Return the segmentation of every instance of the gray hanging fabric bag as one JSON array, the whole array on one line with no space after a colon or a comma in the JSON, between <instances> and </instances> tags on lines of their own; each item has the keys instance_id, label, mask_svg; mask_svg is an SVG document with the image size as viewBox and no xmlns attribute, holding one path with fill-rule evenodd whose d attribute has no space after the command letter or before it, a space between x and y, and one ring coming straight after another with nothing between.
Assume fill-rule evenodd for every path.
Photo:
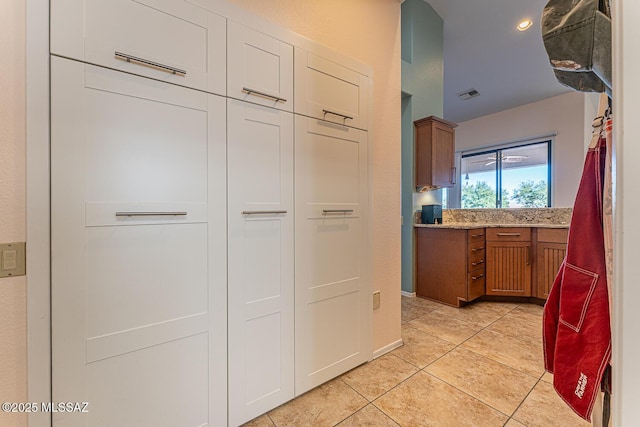
<instances>
[{"instance_id":1,"label":"gray hanging fabric bag","mask_svg":"<svg viewBox=\"0 0 640 427\"><path fill-rule=\"evenodd\" d=\"M611 25L610 12L608 0L550 0L544 8L541 22L543 42L556 78L561 84L583 92L604 92L611 93Z\"/></svg>"}]
</instances>

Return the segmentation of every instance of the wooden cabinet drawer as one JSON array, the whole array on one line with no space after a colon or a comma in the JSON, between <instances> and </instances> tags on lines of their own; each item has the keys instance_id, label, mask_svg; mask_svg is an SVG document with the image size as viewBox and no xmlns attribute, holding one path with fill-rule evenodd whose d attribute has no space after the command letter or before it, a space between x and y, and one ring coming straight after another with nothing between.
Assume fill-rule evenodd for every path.
<instances>
[{"instance_id":1,"label":"wooden cabinet drawer","mask_svg":"<svg viewBox=\"0 0 640 427\"><path fill-rule=\"evenodd\" d=\"M566 244L568 236L568 229L556 228L537 228L537 241L539 242L562 243Z\"/></svg>"},{"instance_id":2,"label":"wooden cabinet drawer","mask_svg":"<svg viewBox=\"0 0 640 427\"><path fill-rule=\"evenodd\" d=\"M472 229L467 232L468 236L468 240L469 244L477 242L484 242L485 240L485 236L486 232L485 229Z\"/></svg>"},{"instance_id":3,"label":"wooden cabinet drawer","mask_svg":"<svg viewBox=\"0 0 640 427\"><path fill-rule=\"evenodd\" d=\"M482 251L477 251L473 254L469 254L468 261L468 271L471 271L480 269L484 269L486 264L485 251L481 250Z\"/></svg>"},{"instance_id":4,"label":"wooden cabinet drawer","mask_svg":"<svg viewBox=\"0 0 640 427\"><path fill-rule=\"evenodd\" d=\"M184 1L158 0L58 0L51 3L51 52L57 54L122 71L223 95L225 94L226 72L226 19Z\"/></svg>"},{"instance_id":5,"label":"wooden cabinet drawer","mask_svg":"<svg viewBox=\"0 0 640 427\"><path fill-rule=\"evenodd\" d=\"M485 242L481 241L482 242L478 242L470 243L468 246L468 254L469 258L479 256L484 259L485 253Z\"/></svg>"},{"instance_id":6,"label":"wooden cabinet drawer","mask_svg":"<svg viewBox=\"0 0 640 427\"><path fill-rule=\"evenodd\" d=\"M470 272L468 275L468 290L467 301L470 301L485 295L485 279L486 281L484 270L476 272Z\"/></svg>"},{"instance_id":7,"label":"wooden cabinet drawer","mask_svg":"<svg viewBox=\"0 0 640 427\"><path fill-rule=\"evenodd\" d=\"M368 77L344 66L300 48L295 48L295 112L304 115L364 130L368 129L369 81Z\"/></svg>"},{"instance_id":8,"label":"wooden cabinet drawer","mask_svg":"<svg viewBox=\"0 0 640 427\"><path fill-rule=\"evenodd\" d=\"M486 229L486 241L531 241L531 228L501 228L490 228Z\"/></svg>"}]
</instances>

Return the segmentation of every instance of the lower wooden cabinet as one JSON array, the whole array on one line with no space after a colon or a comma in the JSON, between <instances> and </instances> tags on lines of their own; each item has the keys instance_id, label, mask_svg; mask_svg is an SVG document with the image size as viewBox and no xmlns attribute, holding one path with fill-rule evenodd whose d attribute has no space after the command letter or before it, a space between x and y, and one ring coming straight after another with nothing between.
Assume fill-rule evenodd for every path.
<instances>
[{"instance_id":1,"label":"lower wooden cabinet","mask_svg":"<svg viewBox=\"0 0 640 427\"><path fill-rule=\"evenodd\" d=\"M568 234L568 229L563 229L537 228L536 245L536 260L534 296L541 299L547 299L552 285L563 261L566 254L566 250Z\"/></svg>"},{"instance_id":2,"label":"lower wooden cabinet","mask_svg":"<svg viewBox=\"0 0 640 427\"><path fill-rule=\"evenodd\" d=\"M532 260L531 228L494 228L487 230L487 271L486 294L491 295L531 297L532 272Z\"/></svg>"},{"instance_id":3,"label":"lower wooden cabinet","mask_svg":"<svg viewBox=\"0 0 640 427\"><path fill-rule=\"evenodd\" d=\"M474 229L470 230L445 228L441 229L433 228L417 228L416 251L417 256L416 295L459 307L465 302L471 301L485 295L485 229Z\"/></svg>"},{"instance_id":4,"label":"lower wooden cabinet","mask_svg":"<svg viewBox=\"0 0 640 427\"><path fill-rule=\"evenodd\" d=\"M418 296L457 306L484 296L521 297L547 299L553 282L565 256L568 230L561 228L497 227L482 229L425 228L416 228L416 292Z\"/></svg>"}]
</instances>

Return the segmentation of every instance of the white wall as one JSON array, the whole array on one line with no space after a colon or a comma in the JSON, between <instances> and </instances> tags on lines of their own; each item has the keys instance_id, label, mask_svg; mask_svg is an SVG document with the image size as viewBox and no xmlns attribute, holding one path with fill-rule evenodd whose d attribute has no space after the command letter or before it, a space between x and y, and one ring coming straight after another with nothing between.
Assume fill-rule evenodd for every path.
<instances>
[{"instance_id":1,"label":"white wall","mask_svg":"<svg viewBox=\"0 0 640 427\"><path fill-rule=\"evenodd\" d=\"M640 63L637 44L640 39L640 3L636 0L613 0L613 38L614 86L613 101L616 171L614 213L614 258L615 262L613 292L614 301L613 314L613 418L615 427L637 426L640 422L640 337L638 333L640 322L640 311L638 307L640 300L640 288L639 284L640 270L638 243L640 239L640 228L637 223L640 210L640 200L638 186L640 182L640 168L638 162L640 158L640 83L637 76Z\"/></svg>"},{"instance_id":2,"label":"white wall","mask_svg":"<svg viewBox=\"0 0 640 427\"><path fill-rule=\"evenodd\" d=\"M456 151L463 151L507 143L553 133L557 133L552 145L552 206L557 207L573 207L575 197L582 172L585 149L591 134L591 124L593 117L586 119L592 107L586 95L575 91L461 123L456 130Z\"/></svg>"},{"instance_id":3,"label":"white wall","mask_svg":"<svg viewBox=\"0 0 640 427\"><path fill-rule=\"evenodd\" d=\"M400 26L400 1L393 0L229 0L238 6L371 66L373 70L373 95L374 107L372 120L372 151L373 201L374 209L372 223L374 231L373 250L373 290L381 290L381 308L374 311L374 351L400 340L400 217L401 91Z\"/></svg>"},{"instance_id":4,"label":"white wall","mask_svg":"<svg viewBox=\"0 0 640 427\"><path fill-rule=\"evenodd\" d=\"M25 0L1 0L0 5L0 179L0 243L5 243L26 240L25 219L25 122ZM26 277L0 278L0 402L26 402L26 386ZM0 411L0 427L26 426L26 416L22 414L8 414Z\"/></svg>"}]
</instances>

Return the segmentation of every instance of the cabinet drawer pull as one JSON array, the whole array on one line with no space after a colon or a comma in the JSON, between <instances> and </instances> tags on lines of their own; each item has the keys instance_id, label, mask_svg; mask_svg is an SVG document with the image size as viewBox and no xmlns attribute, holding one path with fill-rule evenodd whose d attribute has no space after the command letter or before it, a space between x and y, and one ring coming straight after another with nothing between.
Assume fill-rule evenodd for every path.
<instances>
[{"instance_id":1,"label":"cabinet drawer pull","mask_svg":"<svg viewBox=\"0 0 640 427\"><path fill-rule=\"evenodd\" d=\"M480 274L479 276L472 276L472 280L474 280L474 281L484 277L484 274Z\"/></svg>"},{"instance_id":2,"label":"cabinet drawer pull","mask_svg":"<svg viewBox=\"0 0 640 427\"><path fill-rule=\"evenodd\" d=\"M122 217L143 216L186 216L187 212L183 211L177 212L153 212L136 211L132 212L115 212L115 217Z\"/></svg>"},{"instance_id":3,"label":"cabinet drawer pull","mask_svg":"<svg viewBox=\"0 0 640 427\"><path fill-rule=\"evenodd\" d=\"M474 234L470 237L475 238L484 236L484 233L480 233L482 234Z\"/></svg>"},{"instance_id":4,"label":"cabinet drawer pull","mask_svg":"<svg viewBox=\"0 0 640 427\"><path fill-rule=\"evenodd\" d=\"M480 251L486 249L483 247L479 247L481 248L472 248L471 251L473 252Z\"/></svg>"},{"instance_id":5,"label":"cabinet drawer pull","mask_svg":"<svg viewBox=\"0 0 640 427\"><path fill-rule=\"evenodd\" d=\"M186 76L187 71L148 60L120 52L116 51L115 50L114 54L116 58L124 60L128 62L135 62L154 67L171 73L177 75Z\"/></svg>"},{"instance_id":6,"label":"cabinet drawer pull","mask_svg":"<svg viewBox=\"0 0 640 427\"><path fill-rule=\"evenodd\" d=\"M283 103L287 102L287 99L272 95L259 91L245 87L244 88L243 86L242 91L250 95L254 94L257 95L268 98L272 99L277 102L283 102Z\"/></svg>"},{"instance_id":7,"label":"cabinet drawer pull","mask_svg":"<svg viewBox=\"0 0 640 427\"><path fill-rule=\"evenodd\" d=\"M472 266L476 266L484 263L485 261L483 260L481 260L477 262L473 262L472 265Z\"/></svg>"},{"instance_id":8,"label":"cabinet drawer pull","mask_svg":"<svg viewBox=\"0 0 640 427\"><path fill-rule=\"evenodd\" d=\"M355 211L352 209L323 209L322 213L323 215L337 213L341 213L345 214L352 213Z\"/></svg>"},{"instance_id":9,"label":"cabinet drawer pull","mask_svg":"<svg viewBox=\"0 0 640 427\"><path fill-rule=\"evenodd\" d=\"M243 216L244 215L267 215L286 214L288 210L267 210L261 211L263 210L259 211L242 211Z\"/></svg>"},{"instance_id":10,"label":"cabinet drawer pull","mask_svg":"<svg viewBox=\"0 0 640 427\"><path fill-rule=\"evenodd\" d=\"M343 118L343 122L346 122L347 119L349 119L353 120L353 117L339 113L324 109L323 110L323 118L327 115L325 114L330 114L338 116Z\"/></svg>"},{"instance_id":11,"label":"cabinet drawer pull","mask_svg":"<svg viewBox=\"0 0 640 427\"><path fill-rule=\"evenodd\" d=\"M497 236L504 237L517 237L521 236L521 233L497 233Z\"/></svg>"}]
</instances>

